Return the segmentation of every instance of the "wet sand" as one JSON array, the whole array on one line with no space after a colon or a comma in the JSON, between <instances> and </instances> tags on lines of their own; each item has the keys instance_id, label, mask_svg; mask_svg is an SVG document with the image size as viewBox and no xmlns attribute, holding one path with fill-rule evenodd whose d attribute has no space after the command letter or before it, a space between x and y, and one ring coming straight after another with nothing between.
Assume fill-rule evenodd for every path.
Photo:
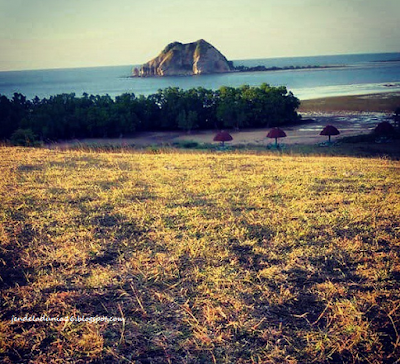
<instances>
[{"instance_id":1,"label":"wet sand","mask_svg":"<svg viewBox=\"0 0 400 364\"><path fill-rule=\"evenodd\" d=\"M285 144L318 144L327 140L327 136L318 135L326 125L333 125L340 131L340 135L332 137L332 141L340 137L357 135L370 133L376 126L380 122L388 119L388 115L380 113L331 115L323 113L316 114L314 113L308 113L303 116L311 121L297 125L281 127L285 132L287 137L278 140ZM253 129L236 132L230 132L233 138L229 145L245 145L250 144L260 146L265 146L276 141L265 137L269 129ZM216 131L204 131L195 133L191 135L181 135L174 139L175 142L192 140L200 143L213 143L212 139Z\"/></svg>"},{"instance_id":2,"label":"wet sand","mask_svg":"<svg viewBox=\"0 0 400 364\"><path fill-rule=\"evenodd\" d=\"M294 125L281 127L287 135L287 137L279 139L279 143L290 144L300 144L309 145L322 143L327 140L327 136L318 135L326 125L333 125L340 131L340 135L331 137L333 141L341 137L357 135L370 133L380 121L391 120L387 114L381 113L347 114L333 115L325 113L304 113L303 117L309 121ZM192 141L201 144L212 144L217 130L206 130L204 131L194 131L189 134L182 132L146 132L138 133L133 137L129 138L103 139L87 139L70 141L69 145L73 144L98 145L104 144L109 145L144 147L151 146L170 145ZM265 146L276 141L265 137L271 128L264 129L245 129L238 131L229 131L233 138L233 140L227 144L234 146L246 145Z\"/></svg>"},{"instance_id":3,"label":"wet sand","mask_svg":"<svg viewBox=\"0 0 400 364\"><path fill-rule=\"evenodd\" d=\"M295 145L313 145L325 142L328 137L319 135L320 131L327 125L333 125L340 131L340 135L332 137L332 141L343 137L370 133L375 128L377 124L383 121L392 121L392 116L395 109L400 106L400 93L385 93L357 96L345 96L303 101L299 110L304 122L294 125L281 127L288 136L279 140L280 143ZM178 131L174 132L147 132L137 133L133 137L114 139L89 139L69 141L68 146L80 144L89 145L107 145L145 147L150 146L171 145L178 143L192 141L202 144L211 144L217 131L212 129L204 131L194 131L190 134ZM229 131L234 140L228 143L233 146L244 145L266 146L276 142L265 137L270 128L263 129L244 129L240 131Z\"/></svg>"},{"instance_id":4,"label":"wet sand","mask_svg":"<svg viewBox=\"0 0 400 364\"><path fill-rule=\"evenodd\" d=\"M400 107L400 92L388 92L384 93L352 96L346 96L322 98L310 100L303 100L299 109L300 113L318 112L333 113L353 112L358 113L372 112L387 113L392 114L397 107Z\"/></svg>"}]
</instances>

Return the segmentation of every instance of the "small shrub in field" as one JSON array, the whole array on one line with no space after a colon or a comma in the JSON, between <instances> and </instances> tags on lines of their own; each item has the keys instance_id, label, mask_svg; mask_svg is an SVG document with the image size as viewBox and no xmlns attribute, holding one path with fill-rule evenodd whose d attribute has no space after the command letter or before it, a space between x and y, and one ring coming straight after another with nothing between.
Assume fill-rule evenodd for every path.
<instances>
[{"instance_id":1,"label":"small shrub in field","mask_svg":"<svg viewBox=\"0 0 400 364\"><path fill-rule=\"evenodd\" d=\"M192 141L185 141L180 144L183 148L188 149L197 148L199 146L198 142Z\"/></svg>"},{"instance_id":2,"label":"small shrub in field","mask_svg":"<svg viewBox=\"0 0 400 364\"><path fill-rule=\"evenodd\" d=\"M13 145L18 146L27 146L31 147L36 145L37 144L35 135L31 129L17 129L11 136L10 140Z\"/></svg>"}]
</instances>

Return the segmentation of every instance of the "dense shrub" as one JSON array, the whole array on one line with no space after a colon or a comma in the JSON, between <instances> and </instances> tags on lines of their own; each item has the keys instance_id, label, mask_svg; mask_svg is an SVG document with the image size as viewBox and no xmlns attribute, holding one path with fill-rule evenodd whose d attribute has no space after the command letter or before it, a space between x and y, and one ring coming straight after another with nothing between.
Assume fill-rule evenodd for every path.
<instances>
[{"instance_id":1,"label":"dense shrub","mask_svg":"<svg viewBox=\"0 0 400 364\"><path fill-rule=\"evenodd\" d=\"M296 111L300 104L299 100L284 87L272 87L263 83L260 87L251 87L247 85L237 88L223 86L218 90L209 90L201 87L185 90L174 87L166 88L146 97L142 95L137 97L133 94L123 94L113 99L109 95L99 96L83 94L81 98L72 93L56 95L49 98L27 100L25 96L15 93L12 99L0 95L0 139L9 139L17 129L29 130L41 140L51 140L90 137L115 137L130 134L136 131L169 130L183 129L189 132L194 129L263 127L269 127L297 121L299 117ZM20 132L14 138L19 138Z\"/></svg>"},{"instance_id":2,"label":"dense shrub","mask_svg":"<svg viewBox=\"0 0 400 364\"><path fill-rule=\"evenodd\" d=\"M13 145L18 146L35 146L36 142L36 137L34 133L33 133L31 129L17 129L11 136L10 140Z\"/></svg>"}]
</instances>

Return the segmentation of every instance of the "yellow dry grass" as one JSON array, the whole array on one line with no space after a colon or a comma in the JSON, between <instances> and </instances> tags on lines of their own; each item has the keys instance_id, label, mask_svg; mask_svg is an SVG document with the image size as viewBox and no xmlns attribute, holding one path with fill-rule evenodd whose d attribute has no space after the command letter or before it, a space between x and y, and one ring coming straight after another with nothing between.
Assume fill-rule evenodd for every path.
<instances>
[{"instance_id":1,"label":"yellow dry grass","mask_svg":"<svg viewBox=\"0 0 400 364\"><path fill-rule=\"evenodd\" d=\"M164 152L156 154L137 152L108 153L84 151L62 151L1 147L0 152L0 273L1 277L0 358L4 363L19 362L51 363L76 362L178 363L281 363L344 362L393 363L400 357L400 238L400 165L399 161L343 157L293 156L272 154ZM11 322L12 317L104 316L123 318L121 322Z\"/></svg>"}]
</instances>

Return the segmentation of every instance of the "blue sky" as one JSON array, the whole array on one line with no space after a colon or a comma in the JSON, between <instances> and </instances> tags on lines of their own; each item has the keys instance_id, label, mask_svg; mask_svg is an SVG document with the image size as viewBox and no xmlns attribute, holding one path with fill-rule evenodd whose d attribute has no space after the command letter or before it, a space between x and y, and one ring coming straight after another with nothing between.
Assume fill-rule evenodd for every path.
<instances>
[{"instance_id":1,"label":"blue sky","mask_svg":"<svg viewBox=\"0 0 400 364\"><path fill-rule=\"evenodd\" d=\"M67 0L0 0L0 70L57 68L141 64L156 56L171 41L191 42L202 38L210 42L231 60L239 59L358 53L400 52L400 24L398 20L400 12L400 0L196 0Z\"/></svg>"}]
</instances>

